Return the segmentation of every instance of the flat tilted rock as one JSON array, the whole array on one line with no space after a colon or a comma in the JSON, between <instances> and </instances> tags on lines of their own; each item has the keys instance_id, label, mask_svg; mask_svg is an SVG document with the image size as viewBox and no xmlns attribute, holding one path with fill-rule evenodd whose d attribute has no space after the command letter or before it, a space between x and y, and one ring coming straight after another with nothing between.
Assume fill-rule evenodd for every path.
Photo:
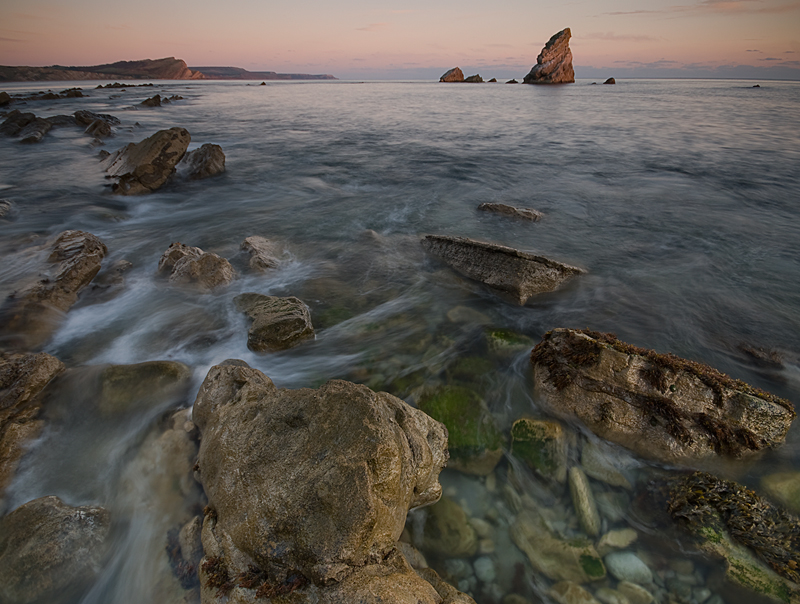
<instances>
[{"instance_id":1,"label":"flat tilted rock","mask_svg":"<svg viewBox=\"0 0 800 604\"><path fill-rule=\"evenodd\" d=\"M284 350L299 344L302 340L314 337L314 329L311 321L309 308L298 298L269 296L256 293L245 293L234 298L234 302L239 309L254 321L248 332L248 349L259 352Z\"/></svg>"},{"instance_id":2,"label":"flat tilted rock","mask_svg":"<svg viewBox=\"0 0 800 604\"><path fill-rule=\"evenodd\" d=\"M538 221L543 217L542 213L536 210L528 208L521 208L499 203L483 203L478 206L478 210L501 214L534 222Z\"/></svg>"},{"instance_id":3,"label":"flat tilted rock","mask_svg":"<svg viewBox=\"0 0 800 604\"><path fill-rule=\"evenodd\" d=\"M523 252L504 246L458 237L428 235L422 241L423 247L431 254L438 257L458 272L483 283L501 295L520 305L524 305L532 295L555 290L561 283L574 275L584 273L582 269L557 262L544 257Z\"/></svg>"},{"instance_id":4,"label":"flat tilted rock","mask_svg":"<svg viewBox=\"0 0 800 604\"><path fill-rule=\"evenodd\" d=\"M118 181L111 187L114 193L125 195L136 195L150 193L162 186L175 171L175 167L185 154L191 139L189 132L183 128L174 128L159 131L139 143L131 143L104 159L102 164L107 173Z\"/></svg>"},{"instance_id":5,"label":"flat tilted rock","mask_svg":"<svg viewBox=\"0 0 800 604\"><path fill-rule=\"evenodd\" d=\"M523 82L529 84L541 84L574 83L574 71L572 63L572 54L568 44L571 37L570 28L566 28L551 37L537 58L537 63L524 78Z\"/></svg>"},{"instance_id":6,"label":"flat tilted rock","mask_svg":"<svg viewBox=\"0 0 800 604\"><path fill-rule=\"evenodd\" d=\"M735 380L709 367L671 355L663 355L623 343L610 334L566 329L555 329L544 336L531 355L535 388L539 399L557 415L578 419L599 436L627 447L643 457L666 462L692 464L721 457L741 457L782 443L795 415L791 403Z\"/></svg>"},{"instance_id":7,"label":"flat tilted rock","mask_svg":"<svg viewBox=\"0 0 800 604\"><path fill-rule=\"evenodd\" d=\"M382 567L390 559L405 525L408 509L436 502L442 493L437 477L447 461L447 433L444 426L387 392L376 393L365 386L334 379L318 389L278 389L266 375L240 361L229 361L211 368L199 391L193 410L193 420L202 434L197 470L209 501L202 534L205 557L200 587L207 590L209 570L234 578L252 565L271 585L281 585L295 576L300 585L323 588L343 584L366 568ZM348 601L417 602L409 599L353 599Z\"/></svg>"},{"instance_id":8,"label":"flat tilted rock","mask_svg":"<svg viewBox=\"0 0 800 604\"><path fill-rule=\"evenodd\" d=\"M454 67L441 76L439 82L463 82L465 78L462 71L459 67Z\"/></svg>"}]
</instances>

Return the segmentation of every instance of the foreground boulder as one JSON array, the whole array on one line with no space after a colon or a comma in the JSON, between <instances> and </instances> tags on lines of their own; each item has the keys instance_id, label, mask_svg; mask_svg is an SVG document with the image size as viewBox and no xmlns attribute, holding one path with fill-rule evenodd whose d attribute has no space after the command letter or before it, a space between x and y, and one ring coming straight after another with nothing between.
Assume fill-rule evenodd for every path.
<instances>
[{"instance_id":1,"label":"foreground boulder","mask_svg":"<svg viewBox=\"0 0 800 604\"><path fill-rule=\"evenodd\" d=\"M572 63L572 54L568 44L572 33L568 27L552 36L538 56L537 63L524 78L523 82L527 84L543 84L574 83L574 71Z\"/></svg>"},{"instance_id":2,"label":"foreground boulder","mask_svg":"<svg viewBox=\"0 0 800 604\"><path fill-rule=\"evenodd\" d=\"M256 352L277 351L287 349L296 345L305 339L314 337L314 330L311 320L309 308L296 297L285 297L268 296L256 293L245 293L234 298L234 302L239 310L245 313L253 322L248 332L248 348Z\"/></svg>"},{"instance_id":3,"label":"foreground boulder","mask_svg":"<svg viewBox=\"0 0 800 604\"><path fill-rule=\"evenodd\" d=\"M536 222L540 220L543 216L542 212L528 208L521 208L499 203L483 203L478 206L478 210L490 212Z\"/></svg>"},{"instance_id":4,"label":"foreground boulder","mask_svg":"<svg viewBox=\"0 0 800 604\"><path fill-rule=\"evenodd\" d=\"M704 472L697 472L673 485L668 511L675 520L693 535L700 550L707 554L726 561L726 580L778 602L793 604L800 602L800 518L772 505L752 491L730 481L723 480Z\"/></svg>"},{"instance_id":5,"label":"foreground boulder","mask_svg":"<svg viewBox=\"0 0 800 604\"><path fill-rule=\"evenodd\" d=\"M508 247L473 240L461 237L439 236L428 235L422 241L423 247L431 254L438 257L461 274L485 284L502 296L521 306L534 294L553 291L564 281L573 276L584 272L582 269L557 262L544 257L526 253Z\"/></svg>"},{"instance_id":6,"label":"foreground boulder","mask_svg":"<svg viewBox=\"0 0 800 604\"><path fill-rule=\"evenodd\" d=\"M0 498L12 479L28 443L38 435L43 422L38 419L41 403L40 394L48 383L65 369L64 364L56 358L45 353L29 354L3 354L0 358Z\"/></svg>"},{"instance_id":7,"label":"foreground boulder","mask_svg":"<svg viewBox=\"0 0 800 604\"><path fill-rule=\"evenodd\" d=\"M795 415L791 403L733 379L709 367L671 355L663 355L623 343L610 334L557 328L546 334L531 354L536 392L542 402L558 415L578 418L599 436L627 447L643 457L669 462L692 464L722 456L741 457L782 443Z\"/></svg>"},{"instance_id":8,"label":"foreground boulder","mask_svg":"<svg viewBox=\"0 0 800 604\"><path fill-rule=\"evenodd\" d=\"M175 127L168 130L161 130L139 143L131 143L104 159L102 165L110 177L118 179L111 189L115 193L125 195L136 195L149 193L159 189L175 171L175 167L183 157L191 140L189 132L182 128Z\"/></svg>"},{"instance_id":9,"label":"foreground boulder","mask_svg":"<svg viewBox=\"0 0 800 604\"><path fill-rule=\"evenodd\" d=\"M437 476L447 461L447 432L442 425L388 393L376 393L364 386L334 379L318 389L278 390L267 376L240 361L229 361L211 368L199 391L192 416L202 435L197 470L209 501L202 534L205 557L200 573L204 602L212 602L232 589L252 589L264 584L263 594L284 594L299 590L297 602L418 602L438 602L423 583L416 582L405 560L397 560L396 543L404 528L408 509L437 502L442 492ZM353 582L362 586L371 584L383 576L385 599L363 598L302 599L301 594L309 590L336 591ZM404 587L393 575L403 576L411 582Z\"/></svg>"},{"instance_id":10,"label":"foreground boulder","mask_svg":"<svg viewBox=\"0 0 800 604\"><path fill-rule=\"evenodd\" d=\"M177 168L181 175L191 180L198 180L218 175L225 172L225 156L221 146L209 143L206 143L196 150L186 153Z\"/></svg>"},{"instance_id":11,"label":"foreground boulder","mask_svg":"<svg viewBox=\"0 0 800 604\"><path fill-rule=\"evenodd\" d=\"M454 67L443 74L440 78L439 82L463 82L465 78L462 71L459 67Z\"/></svg>"},{"instance_id":12,"label":"foreground boulder","mask_svg":"<svg viewBox=\"0 0 800 604\"><path fill-rule=\"evenodd\" d=\"M51 253L48 259L47 276L25 289L10 296L0 311L0 322L3 326L0 330L4 339L28 348L34 348L42 345L57 327L66 311L77 301L79 292L90 283L100 269L102 260L107 252L107 248L96 236L82 231L72 230L61 233L53 244Z\"/></svg>"},{"instance_id":13,"label":"foreground boulder","mask_svg":"<svg viewBox=\"0 0 800 604\"><path fill-rule=\"evenodd\" d=\"M109 543L110 518L107 511L99 507L70 507L53 495L31 501L21 506L0 520L0 601L7 604L29 604L35 602L63 603L78 601L81 595L90 585L104 564Z\"/></svg>"},{"instance_id":14,"label":"foreground boulder","mask_svg":"<svg viewBox=\"0 0 800 604\"><path fill-rule=\"evenodd\" d=\"M211 290L228 285L236 278L236 271L228 261L213 253L205 252L199 248L175 242L163 254L158 265L158 273L162 275L168 275L171 283L193 285L206 290Z\"/></svg>"}]
</instances>

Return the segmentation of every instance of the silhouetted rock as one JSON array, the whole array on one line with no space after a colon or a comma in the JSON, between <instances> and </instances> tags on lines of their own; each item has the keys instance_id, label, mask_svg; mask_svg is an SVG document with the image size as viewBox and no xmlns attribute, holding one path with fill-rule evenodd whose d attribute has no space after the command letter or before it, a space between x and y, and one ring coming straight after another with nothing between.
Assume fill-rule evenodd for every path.
<instances>
[{"instance_id":1,"label":"silhouetted rock","mask_svg":"<svg viewBox=\"0 0 800 604\"><path fill-rule=\"evenodd\" d=\"M162 104L162 97L158 94L145 100L140 103L141 106L150 107L160 107Z\"/></svg>"},{"instance_id":2,"label":"silhouetted rock","mask_svg":"<svg viewBox=\"0 0 800 604\"><path fill-rule=\"evenodd\" d=\"M97 119L88 126L84 132L84 133L97 138L104 138L112 135L112 129L108 122L101 119Z\"/></svg>"},{"instance_id":3,"label":"silhouetted rock","mask_svg":"<svg viewBox=\"0 0 800 604\"><path fill-rule=\"evenodd\" d=\"M616 84L615 78L611 77L604 81L603 84L610 85Z\"/></svg>"},{"instance_id":4,"label":"silhouetted rock","mask_svg":"<svg viewBox=\"0 0 800 604\"><path fill-rule=\"evenodd\" d=\"M137 195L153 192L163 185L175 171L175 167L183 157L191 139L189 132L182 128L175 127L168 130L161 130L139 143L131 143L103 160L103 165L110 176L119 179L112 188L113 192L124 195Z\"/></svg>"},{"instance_id":5,"label":"silhouetted rock","mask_svg":"<svg viewBox=\"0 0 800 604\"><path fill-rule=\"evenodd\" d=\"M464 82L464 77L463 73L459 67L454 67L441 76L439 82Z\"/></svg>"},{"instance_id":6,"label":"silhouetted rock","mask_svg":"<svg viewBox=\"0 0 800 604\"><path fill-rule=\"evenodd\" d=\"M484 81L482 78L479 74L475 74L464 79L464 82L469 83L483 83Z\"/></svg>"},{"instance_id":7,"label":"silhouetted rock","mask_svg":"<svg viewBox=\"0 0 800 604\"><path fill-rule=\"evenodd\" d=\"M11 100L12 100L10 96L7 92L3 91L1 92L0 93L0 107L10 104Z\"/></svg>"},{"instance_id":8,"label":"silhouetted rock","mask_svg":"<svg viewBox=\"0 0 800 604\"><path fill-rule=\"evenodd\" d=\"M572 64L572 54L568 43L571 36L570 28L566 28L551 37L537 58L537 63L525 77L523 81L528 84L541 84L574 83L574 70Z\"/></svg>"},{"instance_id":9,"label":"silhouetted rock","mask_svg":"<svg viewBox=\"0 0 800 604\"><path fill-rule=\"evenodd\" d=\"M497 79L495 78L491 78L491 79L487 81L490 83L496 83L497 81Z\"/></svg>"},{"instance_id":10,"label":"silhouetted rock","mask_svg":"<svg viewBox=\"0 0 800 604\"><path fill-rule=\"evenodd\" d=\"M508 84L516 84L520 83L515 79L513 79L506 82Z\"/></svg>"}]
</instances>

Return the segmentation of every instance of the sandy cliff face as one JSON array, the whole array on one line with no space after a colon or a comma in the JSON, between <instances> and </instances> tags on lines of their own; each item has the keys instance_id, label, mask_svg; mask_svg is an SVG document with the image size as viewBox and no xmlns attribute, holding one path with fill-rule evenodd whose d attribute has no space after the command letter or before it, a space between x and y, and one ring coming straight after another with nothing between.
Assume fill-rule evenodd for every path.
<instances>
[{"instance_id":1,"label":"sandy cliff face","mask_svg":"<svg viewBox=\"0 0 800 604\"><path fill-rule=\"evenodd\" d=\"M176 80L201 79L205 77L201 72L189 69L185 61L171 57L156 60L122 61L110 64L75 67L54 66L46 67L23 67L0 66L0 81L47 81L80 80L133 79L155 79Z\"/></svg>"}]
</instances>

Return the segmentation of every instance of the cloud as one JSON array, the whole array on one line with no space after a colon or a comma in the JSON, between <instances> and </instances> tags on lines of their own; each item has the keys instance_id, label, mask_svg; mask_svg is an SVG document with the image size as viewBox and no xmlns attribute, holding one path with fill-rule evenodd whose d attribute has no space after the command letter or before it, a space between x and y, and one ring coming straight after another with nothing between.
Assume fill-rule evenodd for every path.
<instances>
[{"instance_id":1,"label":"cloud","mask_svg":"<svg viewBox=\"0 0 800 604\"><path fill-rule=\"evenodd\" d=\"M782 60L777 58L771 57L767 57L769 58L762 58L758 60L767 61L778 61Z\"/></svg>"},{"instance_id":2,"label":"cloud","mask_svg":"<svg viewBox=\"0 0 800 604\"><path fill-rule=\"evenodd\" d=\"M788 50L790 51L785 51L784 54L795 54L795 51L794 51Z\"/></svg>"},{"instance_id":3,"label":"cloud","mask_svg":"<svg viewBox=\"0 0 800 604\"><path fill-rule=\"evenodd\" d=\"M789 12L800 11L800 2L798 1L775 5L771 4L765 5L764 0L703 0L690 5L674 5L663 9L653 10L640 10L607 12L600 15L620 16L625 15L656 14L668 14L702 12L710 12L727 14L750 13L780 14Z\"/></svg>"},{"instance_id":4,"label":"cloud","mask_svg":"<svg viewBox=\"0 0 800 604\"><path fill-rule=\"evenodd\" d=\"M25 40L13 38L0 37L0 42L24 42Z\"/></svg>"},{"instance_id":5,"label":"cloud","mask_svg":"<svg viewBox=\"0 0 800 604\"><path fill-rule=\"evenodd\" d=\"M762 52L762 51L755 49L750 49L746 50L746 52Z\"/></svg>"},{"instance_id":6,"label":"cloud","mask_svg":"<svg viewBox=\"0 0 800 604\"><path fill-rule=\"evenodd\" d=\"M582 39L613 41L654 41L658 39L652 36L640 35L620 34L616 34L612 32L594 32L596 33L591 33L581 36Z\"/></svg>"},{"instance_id":7,"label":"cloud","mask_svg":"<svg viewBox=\"0 0 800 604\"><path fill-rule=\"evenodd\" d=\"M795 61L784 61L780 63L780 65L796 67L800 66L800 61L799 61L793 60Z\"/></svg>"},{"instance_id":8,"label":"cloud","mask_svg":"<svg viewBox=\"0 0 800 604\"><path fill-rule=\"evenodd\" d=\"M365 27L355 28L360 31L378 31L386 29L390 25L384 21L379 23L372 23Z\"/></svg>"}]
</instances>

